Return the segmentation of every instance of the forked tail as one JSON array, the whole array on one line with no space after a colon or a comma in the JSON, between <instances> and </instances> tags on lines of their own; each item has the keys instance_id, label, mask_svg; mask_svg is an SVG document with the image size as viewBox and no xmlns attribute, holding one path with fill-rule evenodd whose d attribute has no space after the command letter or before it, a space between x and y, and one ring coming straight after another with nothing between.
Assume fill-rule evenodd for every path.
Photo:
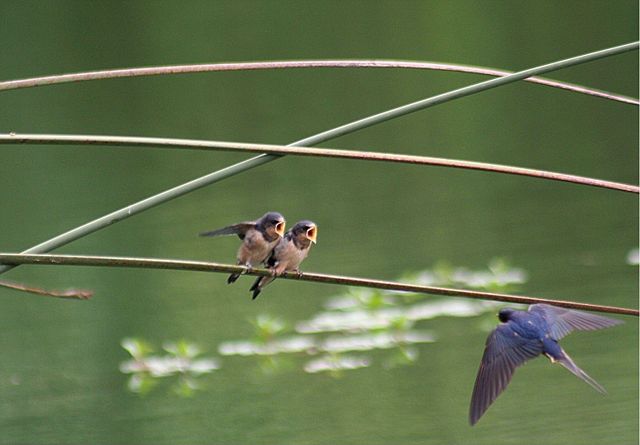
<instances>
[{"instance_id":1,"label":"forked tail","mask_svg":"<svg viewBox=\"0 0 640 445\"><path fill-rule=\"evenodd\" d=\"M587 383L591 386L597 391L603 394L607 393L604 387L603 387L585 372L577 366L564 350L562 350L563 358L554 360L564 367L572 373Z\"/></svg>"}]
</instances>

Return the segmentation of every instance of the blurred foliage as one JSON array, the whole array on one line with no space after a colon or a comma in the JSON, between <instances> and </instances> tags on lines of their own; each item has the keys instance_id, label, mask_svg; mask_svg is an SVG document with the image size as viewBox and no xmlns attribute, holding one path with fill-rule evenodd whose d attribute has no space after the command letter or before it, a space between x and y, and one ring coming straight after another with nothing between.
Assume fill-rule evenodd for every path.
<instances>
[{"instance_id":1,"label":"blurred foliage","mask_svg":"<svg viewBox=\"0 0 640 445\"><path fill-rule=\"evenodd\" d=\"M152 355L155 349L147 341L136 338L124 338L121 343L122 347L131 355L132 359L121 363L120 368L121 372L131 374L126 387L134 393L145 395L155 388L161 378L175 377L171 386L171 391L175 394L182 397L191 397L194 392L202 387L197 378L201 375L210 373L219 368L218 360L208 358L200 358L202 351L198 346L185 340L164 343L163 348L165 355Z\"/></svg>"},{"instance_id":2,"label":"blurred foliage","mask_svg":"<svg viewBox=\"0 0 640 445\"><path fill-rule=\"evenodd\" d=\"M362 288L347 288L345 293L327 298L324 311L313 315L310 320L300 320L291 324L281 317L262 313L249 321L253 328L253 340L242 340L222 343L218 348L220 355L254 357L257 361L257 367L263 374L274 374L301 368L289 356L314 357L301 366L304 371L311 374L326 372L333 377L340 377L347 371L364 368L378 361L386 368L410 365L418 360L420 353L417 344L437 341L433 332L413 329L418 321L443 316L478 316L490 312L494 314L498 303L487 301L475 301L435 298L427 295ZM184 340L164 343L165 356L153 356L154 348L145 340L128 338L122 341L122 346L134 359L121 364L121 372L132 373L127 389L144 395L155 387L157 379L178 375L172 387L173 394L184 397L191 396L202 387L196 377L218 368L218 359L197 359L203 353L197 345ZM402 274L400 282L435 285L462 285L470 288L495 291L512 291L526 281L527 274L521 269L513 267L506 259L496 258L489 261L487 269L473 271L465 268L458 268L444 262L438 262L432 269ZM482 331L495 327L495 315L482 317ZM384 350L384 355L374 354L374 350Z\"/></svg>"}]
</instances>

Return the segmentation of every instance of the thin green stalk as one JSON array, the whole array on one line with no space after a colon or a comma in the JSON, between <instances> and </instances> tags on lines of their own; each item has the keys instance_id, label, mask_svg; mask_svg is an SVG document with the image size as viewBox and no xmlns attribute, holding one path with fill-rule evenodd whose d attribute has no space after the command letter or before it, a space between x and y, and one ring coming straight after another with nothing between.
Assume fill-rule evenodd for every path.
<instances>
[{"instance_id":1,"label":"thin green stalk","mask_svg":"<svg viewBox=\"0 0 640 445\"><path fill-rule=\"evenodd\" d=\"M633 309L569 301L468 290L437 287L380 280L324 274L306 272L300 275L294 272L287 272L280 278L322 283L354 286L399 291L498 301L525 304L545 303L566 308L639 316L640 311ZM241 273L257 276L270 276L271 272L266 269L253 269L249 271L243 266L219 263L166 259L76 255L33 255L0 253L0 263L13 265L24 264L53 265L120 267L229 273Z\"/></svg>"},{"instance_id":2,"label":"thin green stalk","mask_svg":"<svg viewBox=\"0 0 640 445\"><path fill-rule=\"evenodd\" d=\"M328 140L423 109L530 77L638 49L639 41L626 44L574 57L528 69L503 77L482 82L431 97L361 119L292 143L291 146L307 146L316 145ZM277 159L281 156L262 154L169 189L87 223L30 248L22 253L40 253L47 252L136 214L193 191L226 178ZM0 266L0 274L10 270L11 266Z\"/></svg>"},{"instance_id":3,"label":"thin green stalk","mask_svg":"<svg viewBox=\"0 0 640 445\"><path fill-rule=\"evenodd\" d=\"M289 61L246 62L181 65L117 69L54 75L0 82L0 92L16 89L85 81L119 78L192 73L249 70L261 70L303 68L394 68L432 70L477 74L498 77L509 75L513 72L489 68L441 63L391 60L297 60ZM522 80L529 82L634 105L639 105L640 101L634 98L560 81L537 77L532 77Z\"/></svg>"},{"instance_id":4,"label":"thin green stalk","mask_svg":"<svg viewBox=\"0 0 640 445\"><path fill-rule=\"evenodd\" d=\"M598 187L639 194L640 187L632 185L561 173L510 166L469 161L420 156L374 152L308 147L301 148L288 146L217 141L119 136L61 135L31 135L10 133L12 134L0 134L0 145L17 144L51 144L149 147L160 148L239 151L244 152L262 152L271 154L364 160L449 167L510 174Z\"/></svg>"}]
</instances>

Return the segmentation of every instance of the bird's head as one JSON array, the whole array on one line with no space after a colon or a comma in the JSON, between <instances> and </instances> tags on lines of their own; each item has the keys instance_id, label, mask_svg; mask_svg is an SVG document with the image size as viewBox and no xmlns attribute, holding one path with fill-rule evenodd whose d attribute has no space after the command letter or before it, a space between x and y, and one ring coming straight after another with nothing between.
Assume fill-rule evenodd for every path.
<instances>
[{"instance_id":1,"label":"bird's head","mask_svg":"<svg viewBox=\"0 0 640 445\"><path fill-rule=\"evenodd\" d=\"M294 238L303 245L308 245L310 242L315 244L317 239L317 235L318 229L316 224L311 221L304 220L295 224L291 231Z\"/></svg>"},{"instance_id":2,"label":"bird's head","mask_svg":"<svg viewBox=\"0 0 640 445\"><path fill-rule=\"evenodd\" d=\"M498 316L499 320L504 323L508 321L511 317L512 313L513 315L514 310L510 308L504 308L499 311Z\"/></svg>"},{"instance_id":3,"label":"bird's head","mask_svg":"<svg viewBox=\"0 0 640 445\"><path fill-rule=\"evenodd\" d=\"M257 225L260 229L264 231L271 238L278 238L284 235L286 225L286 221L282 214L275 212L268 212L258 220Z\"/></svg>"}]
</instances>

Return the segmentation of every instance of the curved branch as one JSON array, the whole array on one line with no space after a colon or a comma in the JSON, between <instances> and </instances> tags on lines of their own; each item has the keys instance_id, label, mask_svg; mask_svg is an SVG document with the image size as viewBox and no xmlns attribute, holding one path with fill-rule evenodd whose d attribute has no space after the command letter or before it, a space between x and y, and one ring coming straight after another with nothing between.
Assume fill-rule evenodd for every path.
<instances>
[{"instance_id":1,"label":"curved branch","mask_svg":"<svg viewBox=\"0 0 640 445\"><path fill-rule=\"evenodd\" d=\"M512 71L456 64L392 60L309 60L221 63L180 65L134 68L104 70L37 77L0 82L0 91L75 82L119 78L226 71L316 68L394 68L428 70L458 72L491 76L496 77L503 77L514 73ZM540 77L529 77L524 81L634 105L639 105L640 101L634 98L565 82L557 81Z\"/></svg>"},{"instance_id":2,"label":"curved branch","mask_svg":"<svg viewBox=\"0 0 640 445\"><path fill-rule=\"evenodd\" d=\"M534 76L638 49L639 42L632 42L530 68L505 76L470 85L387 110L316 134L294 142L289 146L310 146L406 115L457 99L502 86ZM281 155L263 154L257 156L216 171L166 190L103 216L40 243L24 251L23 253L43 253L59 247L110 225L173 199L237 174L279 159ZM13 266L0 266L0 274L10 270Z\"/></svg>"},{"instance_id":3,"label":"curved branch","mask_svg":"<svg viewBox=\"0 0 640 445\"><path fill-rule=\"evenodd\" d=\"M279 278L324 283L364 287L388 290L479 299L526 304L544 303L567 308L635 316L639 316L640 312L634 309L575 302L505 294L419 285L380 280L314 273L306 273L299 275L294 272L287 272ZM64 255L38 254L16 254L0 253L0 264L16 265L23 264L87 266L120 267L180 270L206 272L237 273L259 276L271 276L270 270L253 268L250 272L243 266L209 262L146 258L114 257L106 256Z\"/></svg>"},{"instance_id":4,"label":"curved branch","mask_svg":"<svg viewBox=\"0 0 640 445\"><path fill-rule=\"evenodd\" d=\"M2 280L0 283L0 287L3 287L11 289L35 294L45 296L57 298L86 300L90 299L93 294L93 292L89 290L79 289L69 289L60 291L56 290L52 290L31 286L21 283L6 281Z\"/></svg>"},{"instance_id":5,"label":"curved branch","mask_svg":"<svg viewBox=\"0 0 640 445\"><path fill-rule=\"evenodd\" d=\"M51 144L155 147L179 149L216 150L265 153L279 155L290 155L375 161L437 166L486 171L538 178L598 187L633 193L640 194L640 187L632 185L561 173L495 164L432 157L374 152L308 147L303 148L278 145L180 139L117 136L67 135L42 135L9 133L11 134L0 134L0 144Z\"/></svg>"}]
</instances>

